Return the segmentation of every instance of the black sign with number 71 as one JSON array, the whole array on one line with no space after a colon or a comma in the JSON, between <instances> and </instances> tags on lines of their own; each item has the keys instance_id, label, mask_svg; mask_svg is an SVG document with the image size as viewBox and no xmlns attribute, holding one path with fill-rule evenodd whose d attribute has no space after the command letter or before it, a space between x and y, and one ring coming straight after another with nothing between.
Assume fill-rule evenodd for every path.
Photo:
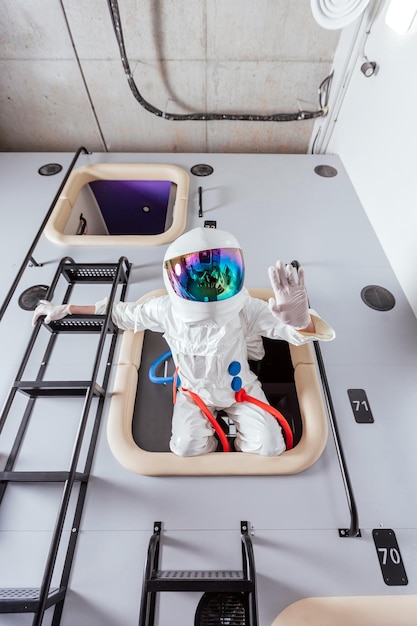
<instances>
[{"instance_id":1,"label":"black sign with number 71","mask_svg":"<svg viewBox=\"0 0 417 626\"><path fill-rule=\"evenodd\" d=\"M348 395L356 422L361 423L373 423L374 420L369 403L366 393L363 389L348 389L347 391Z\"/></svg>"}]
</instances>

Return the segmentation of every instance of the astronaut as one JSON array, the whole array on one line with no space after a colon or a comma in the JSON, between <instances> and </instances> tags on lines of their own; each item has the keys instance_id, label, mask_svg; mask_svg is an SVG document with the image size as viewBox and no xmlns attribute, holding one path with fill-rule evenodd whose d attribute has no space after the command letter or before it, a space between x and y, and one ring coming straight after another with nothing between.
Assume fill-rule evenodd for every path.
<instances>
[{"instance_id":1,"label":"astronaut","mask_svg":"<svg viewBox=\"0 0 417 626\"><path fill-rule=\"evenodd\" d=\"M138 331L149 330L162 333L171 350L180 381L173 412L170 450L180 456L193 456L216 451L218 444L214 428L202 410L203 405L212 415L222 409L236 426L235 450L273 456L281 454L286 447L279 421L262 405L269 405L257 376L249 368L248 358L262 359L262 337L285 340L294 345L300 345L315 339L330 340L335 336L333 329L313 311L309 309L302 267L295 278L292 266L286 266L280 261L268 271L274 295L268 302L251 297L244 285L244 262L242 250L236 238L228 232L215 229L197 228L182 235L169 246L163 259L163 279L168 294L150 298L141 303L119 302L113 305L112 320L120 329ZM107 305L107 299L92 306L79 306L71 304L56 305L42 300L34 312L33 324L44 314L46 323L70 314L105 314ZM260 403L237 401L237 392L242 391Z\"/></svg>"}]
</instances>

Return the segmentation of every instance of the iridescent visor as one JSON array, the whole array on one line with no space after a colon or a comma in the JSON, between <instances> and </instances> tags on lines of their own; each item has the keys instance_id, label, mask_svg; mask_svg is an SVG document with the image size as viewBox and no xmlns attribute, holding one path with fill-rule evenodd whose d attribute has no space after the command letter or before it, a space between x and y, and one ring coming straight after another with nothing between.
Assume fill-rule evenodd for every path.
<instances>
[{"instance_id":1,"label":"iridescent visor","mask_svg":"<svg viewBox=\"0 0 417 626\"><path fill-rule=\"evenodd\" d=\"M239 293L242 288L244 279L244 267L242 251L236 248L221 248L186 254L166 261L165 266L171 285L176 294L183 299L201 302L207 302L225 300Z\"/></svg>"}]
</instances>

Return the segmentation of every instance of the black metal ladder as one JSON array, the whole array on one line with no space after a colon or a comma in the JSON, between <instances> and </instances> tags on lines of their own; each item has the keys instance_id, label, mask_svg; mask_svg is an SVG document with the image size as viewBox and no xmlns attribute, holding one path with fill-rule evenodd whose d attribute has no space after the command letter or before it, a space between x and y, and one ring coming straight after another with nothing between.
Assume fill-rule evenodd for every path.
<instances>
[{"instance_id":1,"label":"black metal ladder","mask_svg":"<svg viewBox=\"0 0 417 626\"><path fill-rule=\"evenodd\" d=\"M121 257L117 263L89 264L78 264L66 256L60 263L46 297L51 301L59 282L67 287L62 302L68 304L74 285L82 283L86 284L109 283L111 287L106 315L73 315L46 325L39 319L34 329L0 417L0 434L3 429L17 394L24 394L28 399L4 468L0 473L0 503L2 502L7 489L13 483L62 483L62 493L41 581L38 587L14 587L0 589L0 613L34 613L32 626L41 626L47 608L54 607L51 626L59 626L67 590L91 468L115 349L118 331L111 321L110 313L116 294L123 300L126 292L130 269L130 265L125 257ZM18 456L21 451L36 401L40 398L58 398L78 397L83 399L83 406L68 468L60 471L18 471L14 469ZM98 335L98 344L91 375L87 380L45 380L44 376L55 344L61 334L94 333ZM39 336L46 332L50 334L36 377L32 381L23 378ZM65 544L63 531L71 499L74 505L71 521L71 531ZM66 553L61 571L56 572L58 549ZM51 587L53 576L60 579L59 586ZM79 490L72 496L76 483ZM86 450L81 461L81 450Z\"/></svg>"},{"instance_id":2,"label":"black metal ladder","mask_svg":"<svg viewBox=\"0 0 417 626\"><path fill-rule=\"evenodd\" d=\"M256 575L252 542L248 528L248 522L242 521L240 525L242 558L242 570L207 570L203 571L187 570L159 570L159 559L162 523L158 520L153 527L153 533L149 542L147 559L144 571L139 621L139 626L154 626L157 594L161 592L200 591L208 593L229 594L240 594L243 600L244 614L243 621L238 622L247 626L258 626L256 591ZM224 623L236 623L226 621Z\"/></svg>"}]
</instances>

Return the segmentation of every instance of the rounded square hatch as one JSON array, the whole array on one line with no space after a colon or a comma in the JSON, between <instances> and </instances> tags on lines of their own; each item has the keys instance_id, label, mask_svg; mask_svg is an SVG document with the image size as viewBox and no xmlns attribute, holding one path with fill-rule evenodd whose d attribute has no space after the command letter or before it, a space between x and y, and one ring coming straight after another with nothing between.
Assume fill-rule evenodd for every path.
<instances>
[{"instance_id":1,"label":"rounded square hatch","mask_svg":"<svg viewBox=\"0 0 417 626\"><path fill-rule=\"evenodd\" d=\"M86 166L78 168L71 173L45 228L45 234L52 242L67 246L153 246L166 244L177 238L185 230L188 204L189 177L187 172L180 167L168 164L134 164L107 163Z\"/></svg>"}]
</instances>

